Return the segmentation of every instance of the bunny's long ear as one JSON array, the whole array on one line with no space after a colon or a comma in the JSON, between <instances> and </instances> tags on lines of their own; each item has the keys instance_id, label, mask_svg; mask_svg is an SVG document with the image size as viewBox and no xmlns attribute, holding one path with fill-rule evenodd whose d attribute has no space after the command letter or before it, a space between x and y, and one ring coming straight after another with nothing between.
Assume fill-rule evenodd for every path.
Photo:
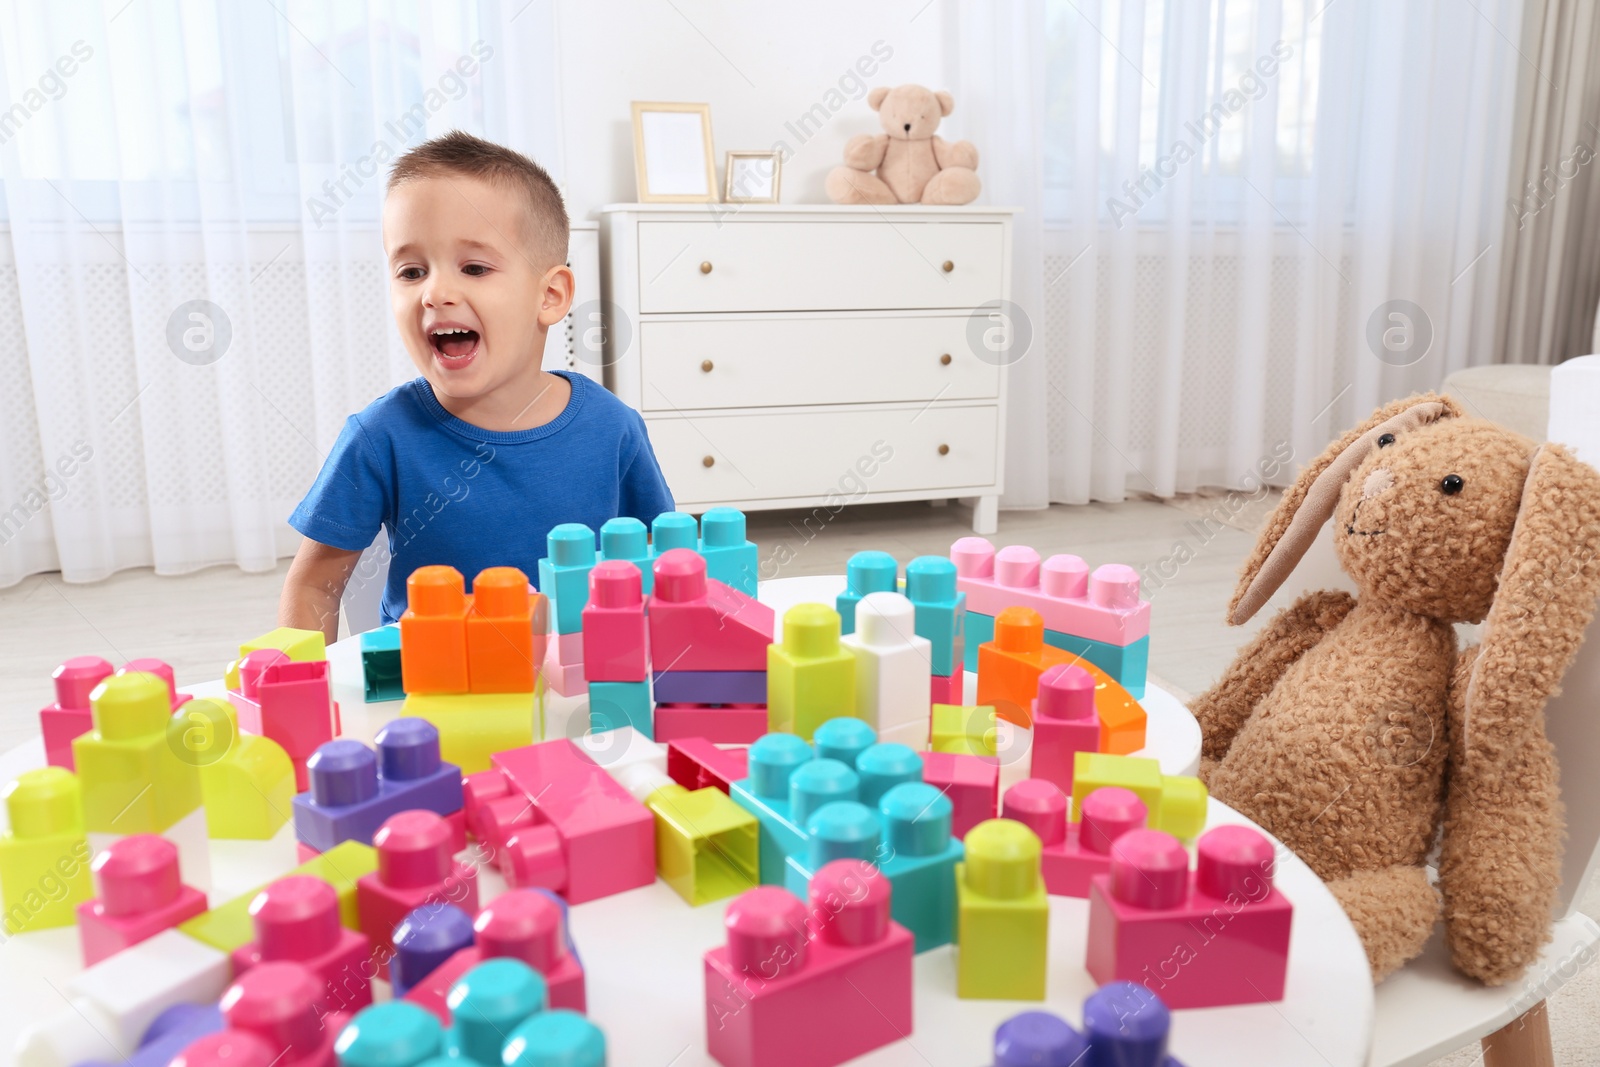
<instances>
[{"instance_id":1,"label":"bunny's long ear","mask_svg":"<svg viewBox=\"0 0 1600 1067\"><path fill-rule=\"evenodd\" d=\"M1344 435L1304 468L1270 517L1252 553L1242 569L1240 581L1229 607L1228 623L1238 626L1251 618L1286 580L1335 510L1343 484L1383 433L1404 434L1445 417L1459 417L1462 413L1455 401L1443 395L1421 394L1390 403Z\"/></svg>"}]
</instances>

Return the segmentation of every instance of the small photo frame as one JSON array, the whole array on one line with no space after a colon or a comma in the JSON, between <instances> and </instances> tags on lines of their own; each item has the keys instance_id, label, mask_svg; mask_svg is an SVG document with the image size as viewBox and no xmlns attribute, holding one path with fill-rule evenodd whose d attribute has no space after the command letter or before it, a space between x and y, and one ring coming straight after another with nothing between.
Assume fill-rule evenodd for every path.
<instances>
[{"instance_id":1,"label":"small photo frame","mask_svg":"<svg viewBox=\"0 0 1600 1067\"><path fill-rule=\"evenodd\" d=\"M709 103L634 102L632 108L634 147L638 201L642 203L700 203L717 201Z\"/></svg>"},{"instance_id":2,"label":"small photo frame","mask_svg":"<svg viewBox=\"0 0 1600 1067\"><path fill-rule=\"evenodd\" d=\"M782 155L777 151L728 151L726 155L724 201L732 203L775 203L779 202Z\"/></svg>"}]
</instances>

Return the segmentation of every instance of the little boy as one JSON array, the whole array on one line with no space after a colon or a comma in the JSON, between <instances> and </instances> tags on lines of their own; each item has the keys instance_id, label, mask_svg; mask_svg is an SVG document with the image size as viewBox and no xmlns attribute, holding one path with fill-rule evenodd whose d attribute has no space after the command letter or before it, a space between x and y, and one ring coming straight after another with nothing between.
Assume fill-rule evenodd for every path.
<instances>
[{"instance_id":1,"label":"little boy","mask_svg":"<svg viewBox=\"0 0 1600 1067\"><path fill-rule=\"evenodd\" d=\"M421 565L450 564L471 579L486 566L516 566L535 580L550 528L566 521L597 527L613 516L633 516L647 523L674 506L639 414L585 376L541 370L547 330L564 319L574 298L574 275L566 264L569 222L558 190L544 169L512 150L455 130L401 155L388 178L382 225L393 311L400 337L421 375L350 416L310 491L288 520L304 539L288 572L279 609L279 625L321 630L330 642L337 637L339 603L357 560L382 527L387 531L390 562L381 618L391 623L406 609L406 577Z\"/></svg>"}]
</instances>

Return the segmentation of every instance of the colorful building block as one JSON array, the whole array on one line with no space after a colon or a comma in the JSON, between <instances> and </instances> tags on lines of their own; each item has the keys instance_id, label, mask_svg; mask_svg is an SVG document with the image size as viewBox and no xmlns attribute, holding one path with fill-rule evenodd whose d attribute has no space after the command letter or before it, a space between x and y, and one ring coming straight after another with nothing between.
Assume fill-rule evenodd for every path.
<instances>
[{"instance_id":1,"label":"colorful building block","mask_svg":"<svg viewBox=\"0 0 1600 1067\"><path fill-rule=\"evenodd\" d=\"M405 694L402 677L400 632L397 623L367 631L359 635L365 700L371 702L401 699Z\"/></svg>"},{"instance_id":2,"label":"colorful building block","mask_svg":"<svg viewBox=\"0 0 1600 1067\"><path fill-rule=\"evenodd\" d=\"M969 831L983 821L994 818L998 809L999 795L999 761L997 757L962 754L928 752L922 754L923 780L937 787L949 797L953 805L952 835L964 838Z\"/></svg>"},{"instance_id":3,"label":"colorful building block","mask_svg":"<svg viewBox=\"0 0 1600 1067\"><path fill-rule=\"evenodd\" d=\"M50 766L24 772L3 791L9 828L0 835L0 904L4 907L3 928L6 936L73 924L78 904L93 897L90 847L85 833L80 782L73 773L60 767Z\"/></svg>"},{"instance_id":4,"label":"colorful building block","mask_svg":"<svg viewBox=\"0 0 1600 1067\"><path fill-rule=\"evenodd\" d=\"M759 878L762 885L783 886L786 857L803 846L805 838L804 825L791 809L791 781L796 772L813 761L814 753L804 740L792 734L772 733L760 737L748 749L749 777L732 783L730 796L758 819Z\"/></svg>"},{"instance_id":5,"label":"colorful building block","mask_svg":"<svg viewBox=\"0 0 1600 1067\"><path fill-rule=\"evenodd\" d=\"M339 706L332 700L330 667L327 661L294 661L275 650L258 650L245 657L240 664L241 689L229 692L241 730L272 739L282 747L296 769L296 789L306 789L305 764L319 745L340 735Z\"/></svg>"},{"instance_id":6,"label":"colorful building block","mask_svg":"<svg viewBox=\"0 0 1600 1067\"><path fill-rule=\"evenodd\" d=\"M329 1018L321 1008L322 986L314 972L297 962L266 962L239 975L223 994L219 1003L225 1029L249 1034L273 1049L282 1050L275 1062L281 1067L335 1067L334 1043L346 1020L337 1014Z\"/></svg>"},{"instance_id":7,"label":"colorful building block","mask_svg":"<svg viewBox=\"0 0 1600 1067\"><path fill-rule=\"evenodd\" d=\"M600 1028L580 1014L568 1010L556 1009L537 1014L517 1026L512 1032L502 1052L502 1062L509 1067L605 1067L607 1060L607 1047L604 1035Z\"/></svg>"},{"instance_id":8,"label":"colorful building block","mask_svg":"<svg viewBox=\"0 0 1600 1067\"><path fill-rule=\"evenodd\" d=\"M773 639L775 620L773 609L722 582L708 578L704 558L689 549L672 548L656 557L653 564L655 587L647 603L647 627L652 670L767 670L767 650Z\"/></svg>"},{"instance_id":9,"label":"colorful building block","mask_svg":"<svg viewBox=\"0 0 1600 1067\"><path fill-rule=\"evenodd\" d=\"M294 875L270 883L251 902L249 912L255 938L231 952L230 960L236 977L259 965L288 961L304 966L317 978L315 1003L322 1013L355 1011L373 1002L371 983L384 957L375 953L376 944L363 933L346 929L340 925L338 892L327 883L308 875Z\"/></svg>"},{"instance_id":10,"label":"colorful building block","mask_svg":"<svg viewBox=\"0 0 1600 1067\"><path fill-rule=\"evenodd\" d=\"M803 849L786 857L785 888L797 897L805 893L814 874L829 862L844 859L873 863L882 857L882 826L876 812L855 800L830 802L812 813L805 823L807 838Z\"/></svg>"},{"instance_id":11,"label":"colorful building block","mask_svg":"<svg viewBox=\"0 0 1600 1067\"><path fill-rule=\"evenodd\" d=\"M655 814L655 841L657 865L661 878L692 907L741 893L759 884L757 819L720 790L710 786L692 791L668 780L649 794L644 803Z\"/></svg>"},{"instance_id":12,"label":"colorful building block","mask_svg":"<svg viewBox=\"0 0 1600 1067\"><path fill-rule=\"evenodd\" d=\"M586 679L584 665L580 659L564 661L561 657L558 641L551 640L548 645L542 676L549 689L564 697L578 697L586 694Z\"/></svg>"},{"instance_id":13,"label":"colorful building block","mask_svg":"<svg viewBox=\"0 0 1600 1067\"><path fill-rule=\"evenodd\" d=\"M839 643L855 656L855 714L875 728L882 737L906 740L923 730L928 704L923 695L931 692L932 642L915 633L915 608L908 599L893 590L868 592L850 611L858 626L845 630Z\"/></svg>"},{"instance_id":14,"label":"colorful building block","mask_svg":"<svg viewBox=\"0 0 1600 1067\"><path fill-rule=\"evenodd\" d=\"M1062 633L1046 628L1044 634L1044 643L1081 657L1099 667L1116 680L1136 699L1144 699L1148 675L1149 637L1145 636L1127 645L1119 646Z\"/></svg>"},{"instance_id":15,"label":"colorful building block","mask_svg":"<svg viewBox=\"0 0 1600 1067\"><path fill-rule=\"evenodd\" d=\"M446 1033L446 1044L456 1062L484 1066L502 1064L505 1049L513 1032L524 1022L545 1012L548 1006L547 986L540 974L520 961L509 958L499 958L480 963L460 977L452 988L449 999L452 1010L452 1024Z\"/></svg>"},{"instance_id":16,"label":"colorful building block","mask_svg":"<svg viewBox=\"0 0 1600 1067\"><path fill-rule=\"evenodd\" d=\"M201 697L185 703L176 715L174 723L181 745L197 765L208 836L214 839L270 840L288 820L295 791L295 767L283 749L273 739L243 733L238 727L236 708L225 700Z\"/></svg>"},{"instance_id":17,"label":"colorful building block","mask_svg":"<svg viewBox=\"0 0 1600 1067\"><path fill-rule=\"evenodd\" d=\"M581 633L586 677L591 682L641 682L650 678L644 594L642 587L643 573L633 562L625 560L604 560L590 570L588 600L581 613Z\"/></svg>"},{"instance_id":18,"label":"colorful building block","mask_svg":"<svg viewBox=\"0 0 1600 1067\"><path fill-rule=\"evenodd\" d=\"M878 801L877 812L883 828L884 853L874 859L893 887L893 917L913 934L917 954L954 941L957 910L955 868L965 855L963 843L951 835L953 805L937 787L917 781L894 786Z\"/></svg>"},{"instance_id":19,"label":"colorful building block","mask_svg":"<svg viewBox=\"0 0 1600 1067\"><path fill-rule=\"evenodd\" d=\"M969 999L1044 1000L1046 987L1049 903L1041 873L1041 843L1032 830L1012 820L992 819L977 825L964 837L965 858L956 868L958 920L957 997Z\"/></svg>"},{"instance_id":20,"label":"colorful building block","mask_svg":"<svg viewBox=\"0 0 1600 1067\"><path fill-rule=\"evenodd\" d=\"M994 616L973 609L969 606L965 615L965 635L963 665L965 671L976 673L978 666L978 651L982 644L992 641L994 632Z\"/></svg>"},{"instance_id":21,"label":"colorful building block","mask_svg":"<svg viewBox=\"0 0 1600 1067\"><path fill-rule=\"evenodd\" d=\"M706 738L697 736L673 740L667 744L666 772L671 779L691 791L710 786L730 794L732 782L748 777L748 750L734 748L722 749Z\"/></svg>"},{"instance_id":22,"label":"colorful building block","mask_svg":"<svg viewBox=\"0 0 1600 1067\"><path fill-rule=\"evenodd\" d=\"M859 781L859 800L871 807L877 807L882 797L895 787L903 783L923 781L923 757L908 745L895 742L880 742L867 747L858 754L854 762Z\"/></svg>"},{"instance_id":23,"label":"colorful building block","mask_svg":"<svg viewBox=\"0 0 1600 1067\"><path fill-rule=\"evenodd\" d=\"M82 656L69 659L56 668L52 675L56 700L39 712L39 721L48 765L75 770L71 746L72 740L93 728L89 697L94 688L113 673L112 664L98 656Z\"/></svg>"},{"instance_id":24,"label":"colorful building block","mask_svg":"<svg viewBox=\"0 0 1600 1067\"><path fill-rule=\"evenodd\" d=\"M386 724L375 736L375 750L351 739L337 739L320 746L309 763L310 790L292 799L296 838L322 853L343 841L354 840L371 843L380 826L395 813L410 809L425 809L443 816L463 808L461 768L441 760L440 732L426 719L401 717Z\"/></svg>"},{"instance_id":25,"label":"colorful building block","mask_svg":"<svg viewBox=\"0 0 1600 1067\"><path fill-rule=\"evenodd\" d=\"M1040 677L1037 697L1032 704L1033 739L1030 751L1030 777L1051 782L1064 791L1072 790L1074 763L1077 752L1098 752L1103 727L1096 713L1094 677L1078 665L1058 665L1048 669Z\"/></svg>"},{"instance_id":26,"label":"colorful building block","mask_svg":"<svg viewBox=\"0 0 1600 1067\"><path fill-rule=\"evenodd\" d=\"M387 977L389 960L393 955L393 932L413 909L429 903L449 902L472 916L478 912L477 866L456 861L451 829L437 812L407 809L387 818L372 840L378 856L377 870L357 880L357 906L362 928L381 962L380 972Z\"/></svg>"},{"instance_id":27,"label":"colorful building block","mask_svg":"<svg viewBox=\"0 0 1600 1067\"><path fill-rule=\"evenodd\" d=\"M545 676L541 675L532 692L491 694L412 694L407 696L399 715L424 720L433 725L438 732L441 758L468 773L489 769L491 755L495 752L523 746L543 739L545 732Z\"/></svg>"},{"instance_id":28,"label":"colorful building block","mask_svg":"<svg viewBox=\"0 0 1600 1067\"><path fill-rule=\"evenodd\" d=\"M881 551L869 550L853 554L846 564L846 589L836 597L835 607L841 618L841 635L850 635L856 632L856 607L864 597L878 592L898 593L898 563L892 555Z\"/></svg>"},{"instance_id":29,"label":"colorful building block","mask_svg":"<svg viewBox=\"0 0 1600 1067\"><path fill-rule=\"evenodd\" d=\"M474 579L472 595L465 619L468 682L471 693L531 693L545 658L548 625L548 602L543 594L532 591L525 573L514 567L493 567L482 570Z\"/></svg>"},{"instance_id":30,"label":"colorful building block","mask_svg":"<svg viewBox=\"0 0 1600 1067\"><path fill-rule=\"evenodd\" d=\"M1158 994L1168 1006L1177 1009L1275 1001L1283 998L1293 907L1272 884L1275 856L1272 842L1250 826L1228 825L1209 830L1197 843L1197 868L1191 876L1187 853L1175 836L1154 830L1135 830L1116 840L1110 873L1093 878L1085 967L1102 984L1118 980L1138 982Z\"/></svg>"},{"instance_id":31,"label":"colorful building block","mask_svg":"<svg viewBox=\"0 0 1600 1067\"><path fill-rule=\"evenodd\" d=\"M1199 834L1206 821L1208 793L1203 783L1196 777L1163 775L1156 759L1081 752L1075 756L1073 795L1073 819L1077 818L1086 797L1095 790L1110 786L1119 786L1134 792L1147 808L1149 825L1185 840L1192 840Z\"/></svg>"},{"instance_id":32,"label":"colorful building block","mask_svg":"<svg viewBox=\"0 0 1600 1067\"><path fill-rule=\"evenodd\" d=\"M950 556L959 574L958 587L967 594L969 609L996 617L1007 607L1022 606L1038 611L1044 618L1044 625L1052 630L1115 645L1127 645L1149 634L1150 603L1140 599L1138 573L1133 568L1118 564L1103 565L1092 572L1080 557L1065 554L1052 556L1042 562L1036 550L1018 544L995 551L993 545L982 537L965 537L952 544Z\"/></svg>"},{"instance_id":33,"label":"colorful building block","mask_svg":"<svg viewBox=\"0 0 1600 1067\"><path fill-rule=\"evenodd\" d=\"M698 523L692 514L676 511L659 513L651 523L651 561L672 549L683 548L699 553Z\"/></svg>"},{"instance_id":34,"label":"colorful building block","mask_svg":"<svg viewBox=\"0 0 1600 1067\"><path fill-rule=\"evenodd\" d=\"M369 845L356 841L346 841L288 871L284 877L304 875L323 881L334 889L339 905L339 922L347 930L359 931L360 925L355 889L356 880L377 868L376 851ZM251 903L267 886L263 884L180 924L179 929L188 937L226 954L253 940L255 935L249 911Z\"/></svg>"},{"instance_id":35,"label":"colorful building block","mask_svg":"<svg viewBox=\"0 0 1600 1067\"><path fill-rule=\"evenodd\" d=\"M701 517L699 552L706 559L707 575L750 597L755 597L757 593L758 551L756 544L746 539L746 519L743 512L731 507L720 506L708 509Z\"/></svg>"},{"instance_id":36,"label":"colorful building block","mask_svg":"<svg viewBox=\"0 0 1600 1067\"><path fill-rule=\"evenodd\" d=\"M416 1067L444 1055L444 1030L439 1019L424 1009L404 1000L397 999L365 1008L356 1014L338 1035L335 1051L341 1067Z\"/></svg>"},{"instance_id":37,"label":"colorful building block","mask_svg":"<svg viewBox=\"0 0 1600 1067\"><path fill-rule=\"evenodd\" d=\"M1110 871L1112 843L1123 834L1145 826L1148 811L1142 801L1131 791L1116 787L1099 788L1084 798L1081 816L1076 823L1068 820L1068 798L1054 783L1039 779L1026 779L1007 789L1002 802L1002 817L1027 825L1042 842L1042 873L1048 894L1086 899L1092 877Z\"/></svg>"},{"instance_id":38,"label":"colorful building block","mask_svg":"<svg viewBox=\"0 0 1600 1067\"><path fill-rule=\"evenodd\" d=\"M668 776L668 751L666 746L651 739L648 734L625 725L612 730L586 733L572 740L592 761L602 768L632 796L641 801Z\"/></svg>"},{"instance_id":39,"label":"colorful building block","mask_svg":"<svg viewBox=\"0 0 1600 1067\"><path fill-rule=\"evenodd\" d=\"M846 717L828 719L817 727L812 738L814 750L818 758L837 760L854 769L859 757L868 748L877 743L877 734L870 725L858 719Z\"/></svg>"},{"instance_id":40,"label":"colorful building block","mask_svg":"<svg viewBox=\"0 0 1600 1067\"><path fill-rule=\"evenodd\" d=\"M588 686L589 733L602 732L628 725L648 738L653 737L651 683L647 681L613 682L591 681Z\"/></svg>"},{"instance_id":41,"label":"colorful building block","mask_svg":"<svg viewBox=\"0 0 1600 1067\"><path fill-rule=\"evenodd\" d=\"M1075 656L1044 644L1042 616L1031 608L1011 607L1002 610L995 618L995 639L980 647L977 689L977 701L981 704L992 703L1003 718L1020 726L1031 727L1030 709L1038 694L1040 679L1044 672L1059 665L1071 665L1079 661Z\"/></svg>"},{"instance_id":42,"label":"colorful building block","mask_svg":"<svg viewBox=\"0 0 1600 1067\"><path fill-rule=\"evenodd\" d=\"M768 692L767 671L702 671L672 670L653 672L652 678L656 700L677 704L766 704Z\"/></svg>"},{"instance_id":43,"label":"colorful building block","mask_svg":"<svg viewBox=\"0 0 1600 1067\"><path fill-rule=\"evenodd\" d=\"M402 681L405 693L430 694L467 693L470 689L466 633L466 620L470 599L466 594L464 577L453 566L435 565L418 568L407 579L408 607L399 620L402 650Z\"/></svg>"},{"instance_id":44,"label":"colorful building block","mask_svg":"<svg viewBox=\"0 0 1600 1067\"><path fill-rule=\"evenodd\" d=\"M564 665L582 665L586 659L582 630L570 633L547 635L551 646L549 654L546 658Z\"/></svg>"},{"instance_id":45,"label":"colorful building block","mask_svg":"<svg viewBox=\"0 0 1600 1067\"><path fill-rule=\"evenodd\" d=\"M929 746L932 752L993 756L997 754L998 732L996 724L996 709L991 706L966 706L935 703L931 708Z\"/></svg>"},{"instance_id":46,"label":"colorful building block","mask_svg":"<svg viewBox=\"0 0 1600 1067\"><path fill-rule=\"evenodd\" d=\"M943 557L923 556L912 560L906 567L905 595L914 604L914 632L929 640L931 645L931 674L939 676L957 675L964 658L966 595L958 590L956 566Z\"/></svg>"},{"instance_id":47,"label":"colorful building block","mask_svg":"<svg viewBox=\"0 0 1600 1067\"><path fill-rule=\"evenodd\" d=\"M1040 1011L1023 1013L1006 1020L995 1032L994 1067L1041 1067L1045 1065L1115 1065L1119 1067L1184 1067L1166 1052L1171 1014L1156 995L1141 985L1119 981L1103 987L1085 999L1083 1034L1053 1014Z\"/></svg>"},{"instance_id":48,"label":"colorful building block","mask_svg":"<svg viewBox=\"0 0 1600 1067\"><path fill-rule=\"evenodd\" d=\"M664 742L698 736L722 744L750 744L768 732L768 707L764 704L678 704L658 703L655 708L653 732L656 740Z\"/></svg>"},{"instance_id":49,"label":"colorful building block","mask_svg":"<svg viewBox=\"0 0 1600 1067\"><path fill-rule=\"evenodd\" d=\"M241 661L255 651L272 650L280 652L291 661L308 662L326 659L326 643L323 631L280 627L239 645L239 659L229 664L225 674L226 687L231 690L239 690L241 682L238 670Z\"/></svg>"},{"instance_id":50,"label":"colorful building block","mask_svg":"<svg viewBox=\"0 0 1600 1067\"><path fill-rule=\"evenodd\" d=\"M169 727L173 720L170 691L163 679L150 673L114 675L95 689L91 698L93 729L72 742L82 793L84 824L88 831L120 834L161 833L198 809L202 800L197 767L179 756L179 747L169 743Z\"/></svg>"},{"instance_id":51,"label":"colorful building block","mask_svg":"<svg viewBox=\"0 0 1600 1067\"><path fill-rule=\"evenodd\" d=\"M78 905L76 910L83 963L85 968L208 909L205 894L180 882L177 846L155 834L140 834L118 840L96 857L91 867L98 896Z\"/></svg>"},{"instance_id":52,"label":"colorful building block","mask_svg":"<svg viewBox=\"0 0 1600 1067\"><path fill-rule=\"evenodd\" d=\"M146 1030L136 1050L121 1063L121 1067L170 1067L174 1064L184 1067L272 1067L273 1053L253 1038L242 1035L232 1036L254 1044L254 1058L225 1060L220 1063L207 1059L207 1050L216 1047L224 1034L221 1011L213 1004L177 1004L159 1014ZM222 1042L231 1052L247 1055L242 1045Z\"/></svg>"},{"instance_id":53,"label":"colorful building block","mask_svg":"<svg viewBox=\"0 0 1600 1067\"><path fill-rule=\"evenodd\" d=\"M405 915L393 932L394 955L388 968L392 996L398 1000L457 952L474 944L473 917L455 905L444 901L433 901L421 905Z\"/></svg>"},{"instance_id":54,"label":"colorful building block","mask_svg":"<svg viewBox=\"0 0 1600 1067\"><path fill-rule=\"evenodd\" d=\"M817 726L830 718L855 715L855 656L839 642L839 616L835 610L823 604L799 604L785 612L782 643L769 646L767 656L769 730L789 732L809 740Z\"/></svg>"},{"instance_id":55,"label":"colorful building block","mask_svg":"<svg viewBox=\"0 0 1600 1067\"><path fill-rule=\"evenodd\" d=\"M634 517L620 516L606 521L601 527L599 535L600 549L597 566L607 562L632 564L640 573L642 594L647 595L653 590L652 556L649 543L649 532L644 523ZM593 587L591 582L590 603L593 603ZM692 544L684 547L696 547Z\"/></svg>"},{"instance_id":56,"label":"colorful building block","mask_svg":"<svg viewBox=\"0 0 1600 1067\"><path fill-rule=\"evenodd\" d=\"M930 675L930 703L959 704L964 703L964 672L958 671L954 674L946 676Z\"/></svg>"},{"instance_id":57,"label":"colorful building block","mask_svg":"<svg viewBox=\"0 0 1600 1067\"><path fill-rule=\"evenodd\" d=\"M841 859L819 869L809 888L809 905L781 888L765 886L749 891L729 905L725 921L727 944L708 951L704 956L707 1050L725 1067L831 1067L911 1034L913 937L891 918L892 892L888 881L868 862Z\"/></svg>"},{"instance_id":58,"label":"colorful building block","mask_svg":"<svg viewBox=\"0 0 1600 1067\"><path fill-rule=\"evenodd\" d=\"M563 523L552 528L547 537L547 555L538 561L539 590L550 600L550 615L553 632L560 634L579 633L582 627L582 611L587 602L590 570L596 565L596 536L593 530L581 523Z\"/></svg>"}]
</instances>

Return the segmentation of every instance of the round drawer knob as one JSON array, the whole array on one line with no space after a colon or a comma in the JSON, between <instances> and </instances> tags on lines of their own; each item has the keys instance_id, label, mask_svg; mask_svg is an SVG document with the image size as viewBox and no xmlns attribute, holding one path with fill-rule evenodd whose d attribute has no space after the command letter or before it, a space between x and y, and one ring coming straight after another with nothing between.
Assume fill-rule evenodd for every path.
<instances>
[{"instance_id":1,"label":"round drawer knob","mask_svg":"<svg viewBox=\"0 0 1600 1067\"><path fill-rule=\"evenodd\" d=\"M707 455L703 457L702 463L704 467L709 468L713 466L715 461L713 456Z\"/></svg>"},{"instance_id":2,"label":"round drawer knob","mask_svg":"<svg viewBox=\"0 0 1600 1067\"><path fill-rule=\"evenodd\" d=\"M699 269L702 274L707 274L711 273L713 268L711 262L708 261L704 261L700 264Z\"/></svg>"},{"instance_id":3,"label":"round drawer knob","mask_svg":"<svg viewBox=\"0 0 1600 1067\"><path fill-rule=\"evenodd\" d=\"M700 369L704 372L712 372L714 365L712 360L706 359L700 365Z\"/></svg>"},{"instance_id":4,"label":"round drawer knob","mask_svg":"<svg viewBox=\"0 0 1600 1067\"><path fill-rule=\"evenodd\" d=\"M943 272L948 273L952 272L954 268L953 261L947 260L942 263L941 268ZM702 270L709 270L709 265L702 264Z\"/></svg>"},{"instance_id":5,"label":"round drawer knob","mask_svg":"<svg viewBox=\"0 0 1600 1067\"><path fill-rule=\"evenodd\" d=\"M952 361L952 357L949 353L941 354L939 361L941 365L949 365Z\"/></svg>"},{"instance_id":6,"label":"round drawer knob","mask_svg":"<svg viewBox=\"0 0 1600 1067\"><path fill-rule=\"evenodd\" d=\"M938 453L941 455L947 455L949 452L949 446L946 444L940 444L938 447Z\"/></svg>"}]
</instances>

